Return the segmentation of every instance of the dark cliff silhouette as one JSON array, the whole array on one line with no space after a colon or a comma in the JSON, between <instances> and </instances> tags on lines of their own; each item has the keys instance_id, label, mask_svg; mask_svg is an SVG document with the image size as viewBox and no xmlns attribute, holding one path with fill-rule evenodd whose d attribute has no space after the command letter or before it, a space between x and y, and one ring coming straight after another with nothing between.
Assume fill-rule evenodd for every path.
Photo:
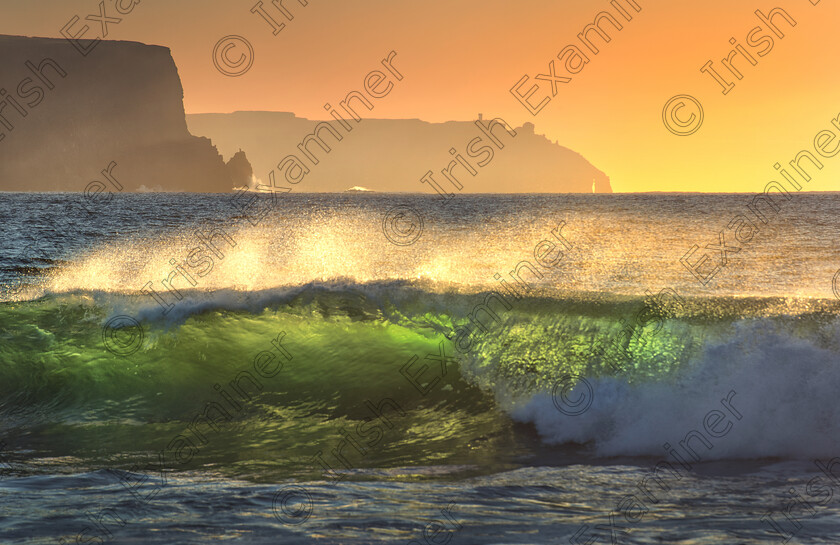
<instances>
[{"instance_id":1,"label":"dark cliff silhouette","mask_svg":"<svg viewBox=\"0 0 840 545\"><path fill-rule=\"evenodd\" d=\"M177 70L168 48L132 42L102 41L84 57L68 40L0 35L0 191L83 191L93 180L108 184L101 171L116 162L110 173L124 191L150 190L204 192L225 192L248 183L250 166L244 157L237 158L235 167L228 167L210 140L189 134L185 121L182 87Z\"/></svg>"},{"instance_id":2,"label":"dark cliff silhouette","mask_svg":"<svg viewBox=\"0 0 840 545\"><path fill-rule=\"evenodd\" d=\"M612 193L609 178L579 154L534 133L534 126L530 122L519 128L509 127L517 136L510 135L502 125L495 125L492 137L478 127L475 121L453 121L442 123L430 123L416 119L395 120L365 119L358 123L348 116L326 122L296 117L293 113L252 111L227 114L196 114L186 116L191 133L210 137L226 157L243 148L253 163L255 176L268 186L271 172L277 184L299 191L319 191L338 192L356 186L378 191L431 192L436 190L430 182L437 184L439 193L493 193L562 192L593 193ZM310 172L295 180L301 169L293 164L297 162ZM486 127L492 123L488 116L479 122ZM426 184L420 181L431 170L432 176ZM441 170L448 168L454 183Z\"/></svg>"}]
</instances>

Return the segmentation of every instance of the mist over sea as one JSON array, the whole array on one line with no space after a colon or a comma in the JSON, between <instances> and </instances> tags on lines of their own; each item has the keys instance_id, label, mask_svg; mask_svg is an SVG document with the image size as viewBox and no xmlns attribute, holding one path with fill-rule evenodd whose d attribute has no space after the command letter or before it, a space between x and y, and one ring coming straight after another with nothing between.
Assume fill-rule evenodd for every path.
<instances>
[{"instance_id":1,"label":"mist over sea","mask_svg":"<svg viewBox=\"0 0 840 545\"><path fill-rule=\"evenodd\" d=\"M4 542L15 543L314 543L583 543L597 535L600 543L769 544L794 531L800 543L834 543L840 521L840 433L840 305L837 272L840 267L840 193L803 193L757 202L748 194L458 195L447 202L435 195L362 193L261 195L123 194L91 203L77 193L0 193L0 463L0 489L7 514L0 523Z\"/></svg>"}]
</instances>

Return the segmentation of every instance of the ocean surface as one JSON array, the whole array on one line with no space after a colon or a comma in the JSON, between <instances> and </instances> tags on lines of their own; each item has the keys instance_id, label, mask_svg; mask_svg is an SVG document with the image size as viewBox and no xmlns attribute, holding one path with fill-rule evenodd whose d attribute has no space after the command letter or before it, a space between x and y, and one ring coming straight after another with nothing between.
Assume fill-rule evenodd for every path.
<instances>
[{"instance_id":1,"label":"ocean surface","mask_svg":"<svg viewBox=\"0 0 840 545\"><path fill-rule=\"evenodd\" d=\"M0 193L0 539L1 543L496 544L735 544L840 543L840 193L803 193L754 204L747 194L459 195L448 201L429 195L360 193L259 195L129 194L88 202L79 193Z\"/></svg>"}]
</instances>

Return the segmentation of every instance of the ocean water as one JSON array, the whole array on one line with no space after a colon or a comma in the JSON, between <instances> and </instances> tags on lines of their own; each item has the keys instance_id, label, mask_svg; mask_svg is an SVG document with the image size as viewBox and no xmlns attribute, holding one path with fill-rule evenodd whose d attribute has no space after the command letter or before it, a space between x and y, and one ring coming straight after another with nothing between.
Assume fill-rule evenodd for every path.
<instances>
[{"instance_id":1,"label":"ocean water","mask_svg":"<svg viewBox=\"0 0 840 545\"><path fill-rule=\"evenodd\" d=\"M592 195L459 195L447 202L436 196L400 194L316 194L254 195L128 194L86 203L79 194L0 194L0 493L6 515L0 521L1 543L383 543L474 544L595 543L660 544L837 543L840 539L840 194L803 193L752 206L752 195L666 194Z\"/></svg>"}]
</instances>

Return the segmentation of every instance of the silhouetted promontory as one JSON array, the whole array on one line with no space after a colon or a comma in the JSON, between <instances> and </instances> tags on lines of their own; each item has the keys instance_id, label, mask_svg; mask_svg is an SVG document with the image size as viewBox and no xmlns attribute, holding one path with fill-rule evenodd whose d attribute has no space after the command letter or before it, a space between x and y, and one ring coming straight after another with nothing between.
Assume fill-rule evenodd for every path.
<instances>
[{"instance_id":1,"label":"silhouetted promontory","mask_svg":"<svg viewBox=\"0 0 840 545\"><path fill-rule=\"evenodd\" d=\"M193 114L186 117L191 133L210 137L226 157L242 148L254 166L254 174L265 185L270 185L269 172L275 179L275 184L303 192L339 192L355 185L377 191L464 193L518 193L541 192L612 193L609 178L579 154L535 133L533 124L507 128L479 114L477 120L434 123L413 119L363 119L358 123L349 115L344 115L336 108L339 119L324 121L305 119L286 112L249 111L226 114ZM364 118L365 107L354 99L355 110Z\"/></svg>"},{"instance_id":2,"label":"silhouetted promontory","mask_svg":"<svg viewBox=\"0 0 840 545\"><path fill-rule=\"evenodd\" d=\"M0 36L0 133L0 190L23 191L83 191L93 180L109 185L101 171L115 161L112 174L124 191L151 190L200 192L228 192L234 186L247 184L249 179L247 159L239 157L235 168L229 168L209 139L190 135L185 122L182 87L176 67L168 48L132 42L102 41L84 57L68 40L17 36Z\"/></svg>"}]
</instances>

